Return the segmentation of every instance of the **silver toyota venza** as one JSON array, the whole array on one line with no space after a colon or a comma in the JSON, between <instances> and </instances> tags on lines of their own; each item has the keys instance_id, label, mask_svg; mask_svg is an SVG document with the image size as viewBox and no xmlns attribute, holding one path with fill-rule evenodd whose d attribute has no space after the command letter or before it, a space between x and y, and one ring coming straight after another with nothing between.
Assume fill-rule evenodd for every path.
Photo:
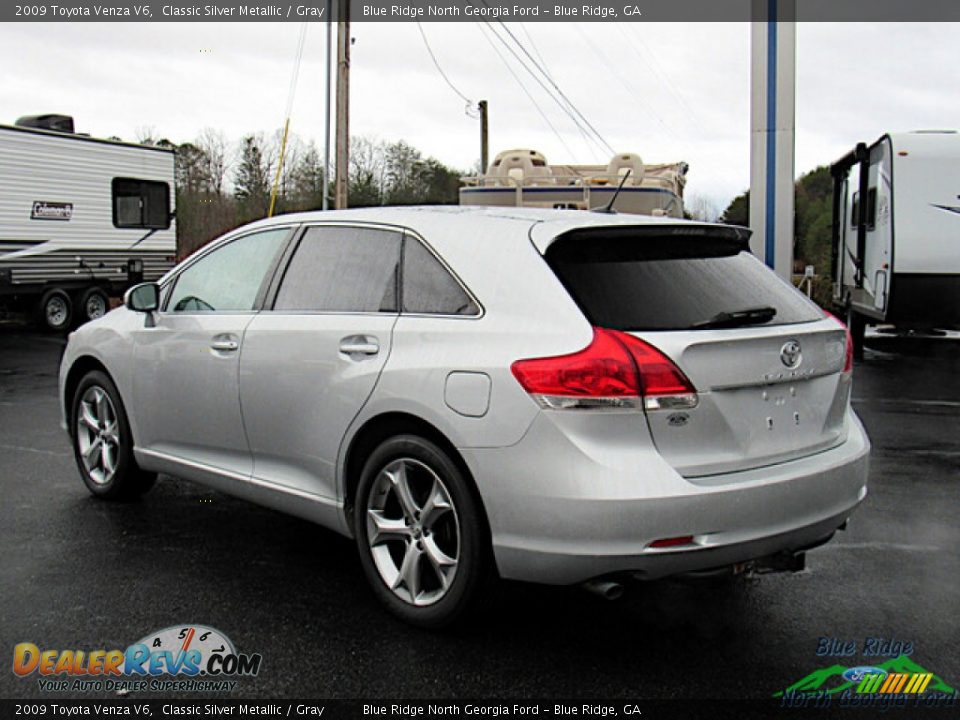
<instances>
[{"instance_id":1,"label":"silver toyota venza","mask_svg":"<svg viewBox=\"0 0 960 720\"><path fill-rule=\"evenodd\" d=\"M235 230L184 261L159 282L132 287L123 306L70 335L59 376L63 414L83 480L93 495L110 500L145 492L160 472L182 477L309 519L355 539L363 567L375 592L390 610L410 622L435 628L463 617L494 577L613 588L622 580L739 570L753 562L793 568L804 551L829 539L866 495L869 442L850 405L852 352L846 328L768 270L749 252L746 229L669 219L570 211L433 208L370 209L281 216Z\"/></svg>"}]
</instances>

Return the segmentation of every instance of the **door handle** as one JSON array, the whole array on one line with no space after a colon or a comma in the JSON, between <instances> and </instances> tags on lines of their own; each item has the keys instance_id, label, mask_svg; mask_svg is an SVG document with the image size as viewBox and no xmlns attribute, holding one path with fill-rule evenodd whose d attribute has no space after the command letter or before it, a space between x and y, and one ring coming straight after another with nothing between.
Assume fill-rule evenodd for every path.
<instances>
[{"instance_id":1,"label":"door handle","mask_svg":"<svg viewBox=\"0 0 960 720\"><path fill-rule=\"evenodd\" d=\"M369 336L358 335L345 337L340 341L339 352L349 355L353 355L357 354L364 355L376 355L379 351L380 347L377 338Z\"/></svg>"},{"instance_id":2,"label":"door handle","mask_svg":"<svg viewBox=\"0 0 960 720\"><path fill-rule=\"evenodd\" d=\"M239 348L239 344L236 340L226 339L218 339L212 341L210 346L213 350L223 352L231 352L235 351Z\"/></svg>"}]
</instances>

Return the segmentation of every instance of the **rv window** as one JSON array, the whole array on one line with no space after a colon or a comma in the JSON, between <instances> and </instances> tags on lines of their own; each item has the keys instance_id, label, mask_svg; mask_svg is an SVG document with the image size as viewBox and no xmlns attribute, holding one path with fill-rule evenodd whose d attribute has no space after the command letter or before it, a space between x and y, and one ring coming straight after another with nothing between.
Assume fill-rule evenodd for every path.
<instances>
[{"instance_id":1,"label":"rv window","mask_svg":"<svg viewBox=\"0 0 960 720\"><path fill-rule=\"evenodd\" d=\"M114 178L112 182L113 208L113 225L119 228L166 229L170 227L170 208L169 187L167 183L126 178Z\"/></svg>"},{"instance_id":2,"label":"rv window","mask_svg":"<svg viewBox=\"0 0 960 720\"><path fill-rule=\"evenodd\" d=\"M850 216L852 228L856 228L859 221L859 192L854 192L852 200L852 204Z\"/></svg>"}]
</instances>

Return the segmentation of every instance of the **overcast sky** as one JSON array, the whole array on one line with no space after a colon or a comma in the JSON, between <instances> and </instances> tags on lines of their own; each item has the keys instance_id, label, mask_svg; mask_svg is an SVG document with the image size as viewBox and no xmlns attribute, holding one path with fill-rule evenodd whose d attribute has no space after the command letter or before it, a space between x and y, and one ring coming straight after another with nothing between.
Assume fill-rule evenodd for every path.
<instances>
[{"instance_id":1,"label":"overcast sky","mask_svg":"<svg viewBox=\"0 0 960 720\"><path fill-rule=\"evenodd\" d=\"M145 127L178 143L193 139L205 126L221 130L233 141L253 131L271 132L282 126L300 24L296 23L67 23L0 24L1 123L12 123L18 115L57 112L74 115L78 132L132 139ZM749 184L749 24L508 23L516 36L543 62L567 96L617 151L636 151L649 163L685 160L691 164L687 194L705 197L720 210ZM797 31L797 174L836 159L859 140L873 140L885 131L958 127L960 114L960 27L954 24L812 24L800 24ZM352 25L351 132L389 141L402 139L449 165L468 169L479 159L479 122L464 112L464 101L445 83L431 61L416 23L362 23ZM423 23L427 38L448 77L471 101L490 101L491 153L514 147L539 148L551 162L607 163L608 154L587 143L573 124L508 54L511 64L558 133L551 130L475 23ZM292 131L321 143L323 128L324 25L310 24L292 116Z\"/></svg>"}]
</instances>

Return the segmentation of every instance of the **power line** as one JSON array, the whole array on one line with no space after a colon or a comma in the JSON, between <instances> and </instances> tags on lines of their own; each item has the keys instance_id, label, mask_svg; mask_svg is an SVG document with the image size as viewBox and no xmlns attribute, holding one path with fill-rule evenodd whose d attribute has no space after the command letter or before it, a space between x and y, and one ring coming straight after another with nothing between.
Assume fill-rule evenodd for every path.
<instances>
[{"instance_id":1,"label":"power line","mask_svg":"<svg viewBox=\"0 0 960 720\"><path fill-rule=\"evenodd\" d=\"M657 60L656 56L636 31L632 33L639 44L650 57L650 63L646 62L639 51L634 46L623 27L617 24L620 31L637 57L649 67L658 77L668 91L687 114L694 122L700 132L706 132L695 110L687 102L666 73L662 68Z\"/></svg>"},{"instance_id":2,"label":"power line","mask_svg":"<svg viewBox=\"0 0 960 720\"><path fill-rule=\"evenodd\" d=\"M569 106L573 111L608 150L612 154L616 154L613 148L566 95L552 77L537 61L503 21L498 21L510 37L530 60L539 71L547 80L557 93ZM488 6L486 0L481 0Z\"/></svg>"},{"instance_id":3,"label":"power line","mask_svg":"<svg viewBox=\"0 0 960 720\"><path fill-rule=\"evenodd\" d=\"M477 26L484 38L490 45L524 93L533 105L541 117L559 141L567 151L571 157L575 159L575 154L568 145L527 87L500 51L486 33L482 24L478 23Z\"/></svg>"},{"instance_id":4,"label":"power line","mask_svg":"<svg viewBox=\"0 0 960 720\"><path fill-rule=\"evenodd\" d=\"M547 63L546 63L525 23L520 23L520 26L530 43L531 47L543 66L547 68Z\"/></svg>"},{"instance_id":5,"label":"power line","mask_svg":"<svg viewBox=\"0 0 960 720\"><path fill-rule=\"evenodd\" d=\"M571 120L581 133L587 143L594 142L603 152L603 146L596 138L589 135L585 127L574 113L555 95L544 81L538 74L534 72L519 54L513 48L496 30L489 22L484 22L488 29L513 56L521 66L540 86L545 92Z\"/></svg>"},{"instance_id":6,"label":"power line","mask_svg":"<svg viewBox=\"0 0 960 720\"><path fill-rule=\"evenodd\" d=\"M664 132L679 142L680 141L659 114L650 105L649 98L645 101L641 98L636 90L623 78L615 64L578 24L574 27L582 39L608 69L610 73L623 87L641 109L651 117L663 128Z\"/></svg>"},{"instance_id":7,"label":"power line","mask_svg":"<svg viewBox=\"0 0 960 720\"><path fill-rule=\"evenodd\" d=\"M418 20L416 24L428 53L440 75L453 92L461 98L465 102L466 106L465 113L471 117L471 111L474 105L472 101L455 86L441 66L435 54L432 49L420 22Z\"/></svg>"},{"instance_id":8,"label":"power line","mask_svg":"<svg viewBox=\"0 0 960 720\"><path fill-rule=\"evenodd\" d=\"M639 50L621 25L616 24L622 36L633 53L660 82L671 95L685 116L692 120L696 130L702 138L710 136L695 111L684 99L678 90L674 88L674 84L659 65L654 52L646 45L641 37L633 31L631 33L650 58L649 62ZM675 141L684 146L684 151L695 155L694 148L690 141L680 139L661 119L661 123ZM700 171L706 179L716 181L721 179L704 166ZM711 144L707 144L702 152L708 156L719 158Z\"/></svg>"}]
</instances>

